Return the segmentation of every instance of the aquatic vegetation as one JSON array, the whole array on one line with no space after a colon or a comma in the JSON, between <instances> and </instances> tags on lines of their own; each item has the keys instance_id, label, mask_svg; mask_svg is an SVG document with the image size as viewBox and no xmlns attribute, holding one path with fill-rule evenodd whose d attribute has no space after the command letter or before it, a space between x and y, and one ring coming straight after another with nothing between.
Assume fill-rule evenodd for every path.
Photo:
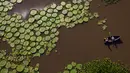
<instances>
[{"instance_id":1,"label":"aquatic vegetation","mask_svg":"<svg viewBox=\"0 0 130 73\"><path fill-rule=\"evenodd\" d=\"M73 63L69 64L66 66L64 71L62 72L58 72L61 73L114 73L112 72L117 73L129 73L128 69L129 71L129 68L128 67L122 64L120 63L122 62L116 61L118 62L113 62L108 58L103 58L105 59L101 59L93 60L84 64L78 64L75 62L71 62Z\"/></svg>"},{"instance_id":2,"label":"aquatic vegetation","mask_svg":"<svg viewBox=\"0 0 130 73\"><path fill-rule=\"evenodd\" d=\"M98 21L98 25L101 25L106 23L107 19L106 18Z\"/></svg>"},{"instance_id":3,"label":"aquatic vegetation","mask_svg":"<svg viewBox=\"0 0 130 73\"><path fill-rule=\"evenodd\" d=\"M36 68L39 68L39 64L35 64L37 65L34 67L29 66L30 61L31 59L30 58L32 57L28 56L15 56L11 54L9 55L7 55L6 51L2 50L0 52L0 73L15 73L19 72L28 73L33 73L31 72L35 73L33 72L38 73L38 69L37 71Z\"/></svg>"},{"instance_id":4,"label":"aquatic vegetation","mask_svg":"<svg viewBox=\"0 0 130 73\"><path fill-rule=\"evenodd\" d=\"M102 29L105 30L107 29L107 27L106 23L107 19L105 18L106 19L99 20L97 24L100 26L102 26Z\"/></svg>"},{"instance_id":5,"label":"aquatic vegetation","mask_svg":"<svg viewBox=\"0 0 130 73\"><path fill-rule=\"evenodd\" d=\"M40 10L34 9L30 10L30 14L28 20L23 21L22 18L23 17L19 14L8 15L7 12L1 12L1 26L0 24L1 29L0 33L3 38L3 41L8 41L13 51L13 53L20 55L35 55L33 54L38 53L42 54L45 53L46 49L49 52L51 52L53 48L55 48L56 43L58 40L59 31L57 31L58 28L62 26L66 26L67 28L71 28L75 26L75 25L79 23L88 22L89 20L90 19L99 17L98 13L95 13L93 14L89 12L89 8L90 2L86 0L84 4L80 4L84 2L82 1L74 1L74 4L67 3L62 1L61 4L62 5L57 5L54 3L46 7L42 10ZM10 3L12 2L13 3L15 4L17 1L15 0L11 0L11 2L7 1ZM44 52L39 52L40 49L44 50ZM18 0L18 4L19 3L22 2ZM41 47L37 49L36 47L40 47L39 46ZM49 47L49 51L48 49ZM13 5L12 6L13 8Z\"/></svg>"},{"instance_id":6,"label":"aquatic vegetation","mask_svg":"<svg viewBox=\"0 0 130 73\"><path fill-rule=\"evenodd\" d=\"M69 64L66 66L64 71L63 72L64 73L78 73L82 68L82 64L78 64L75 62L71 62L73 63ZM61 73L62 73L62 72L61 72Z\"/></svg>"},{"instance_id":7,"label":"aquatic vegetation","mask_svg":"<svg viewBox=\"0 0 130 73\"><path fill-rule=\"evenodd\" d=\"M31 60L31 58L36 56L40 57L43 54L49 55L52 50L56 47L56 43L59 39L58 37L59 33L58 28L64 26L67 28L72 28L76 25L80 23L87 22L92 19L100 17L99 16L98 12L92 13L89 10L89 8L91 0L74 0L70 3L65 2L63 1L58 5L54 3L45 7L41 10L33 9L30 10L29 18L26 20L21 19L23 18L21 14L15 13L11 15L8 14L8 11L12 9L15 4L20 3L23 1L21 0L13 0L9 1L5 0L0 0L0 36L3 41L7 41L10 46L12 50L12 51L10 54L6 55L4 55L0 53L0 57L3 56L4 56L0 61L0 65L2 69L1 68L2 73L7 73L10 69L10 62L12 66L12 62L13 64L13 68L12 72L24 72L22 71L28 72L29 70L32 71L38 71L38 64L34 70L32 68L29 64ZM76 72L75 68L74 70L71 71L71 73ZM7 67L8 68L2 67L8 64ZM71 68L71 64L69 67Z\"/></svg>"}]
</instances>

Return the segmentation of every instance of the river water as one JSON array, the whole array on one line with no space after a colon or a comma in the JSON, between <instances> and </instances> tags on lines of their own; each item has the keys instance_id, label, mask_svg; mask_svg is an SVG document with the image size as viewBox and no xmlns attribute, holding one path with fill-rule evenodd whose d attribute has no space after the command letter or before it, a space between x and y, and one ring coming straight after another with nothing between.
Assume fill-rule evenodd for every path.
<instances>
[{"instance_id":1,"label":"river water","mask_svg":"<svg viewBox=\"0 0 130 73\"><path fill-rule=\"evenodd\" d=\"M103 38L107 36L108 34L108 32L104 31L102 31L101 27L97 25L97 19L93 20L90 20L88 23L80 24L75 27L71 29L66 29L68 28L63 27L59 29L60 33L59 38L60 38L57 44L56 50L57 48L58 52L57 53L53 52L48 56L46 56L44 55L39 58L34 58L31 63L33 65L37 64L35 63L40 63L40 73L56 73L63 70L65 66L73 61L75 61L79 63L84 63L88 61L90 61L97 58L101 58L108 57L112 59L113 61L120 60L126 64L130 64L130 24L129 20L130 16L130 8L129 10L130 4L130 0L123 0L118 3L119 4L111 5L106 7L99 1L101 0L93 0L92 4L91 5L91 11L94 12L99 12L100 16L99 20L100 19L104 19L102 18L107 17L108 21L107 22L108 29L112 34L113 35L119 35L123 41L123 44L120 45L119 44L117 49L115 48L111 48L112 50L111 52L103 43ZM37 8L39 9L47 5L47 4L51 4L53 2L59 3L61 0L24 0L22 4L17 4L12 11L8 12L11 14L15 12L22 13L22 16L23 14L24 18L27 18L28 13L30 8ZM0 48L9 48L6 43L1 41L0 44ZM99 6L100 3L100 8ZM3 47L6 46L8 47Z\"/></svg>"}]
</instances>

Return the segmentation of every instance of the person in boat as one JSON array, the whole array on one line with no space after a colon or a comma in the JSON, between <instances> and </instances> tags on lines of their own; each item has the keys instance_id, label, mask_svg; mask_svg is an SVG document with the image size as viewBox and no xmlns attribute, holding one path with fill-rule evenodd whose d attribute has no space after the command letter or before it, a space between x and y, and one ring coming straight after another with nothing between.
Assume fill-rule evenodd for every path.
<instances>
[{"instance_id":1,"label":"person in boat","mask_svg":"<svg viewBox=\"0 0 130 73\"><path fill-rule=\"evenodd\" d=\"M117 49L117 45L120 41L120 36L110 36L106 38L104 38L104 43L107 47L108 45L109 50L111 45L112 45L116 47Z\"/></svg>"},{"instance_id":2,"label":"person in boat","mask_svg":"<svg viewBox=\"0 0 130 73\"><path fill-rule=\"evenodd\" d=\"M108 45L108 47L111 51L110 46L112 44L112 40L111 42L110 38L104 38L104 43L107 47Z\"/></svg>"}]
</instances>

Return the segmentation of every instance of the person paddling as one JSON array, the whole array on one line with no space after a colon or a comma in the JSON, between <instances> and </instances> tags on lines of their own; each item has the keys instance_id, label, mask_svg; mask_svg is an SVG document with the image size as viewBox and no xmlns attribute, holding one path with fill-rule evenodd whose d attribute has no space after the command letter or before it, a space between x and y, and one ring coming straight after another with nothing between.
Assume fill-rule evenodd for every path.
<instances>
[{"instance_id":1,"label":"person paddling","mask_svg":"<svg viewBox=\"0 0 130 73\"><path fill-rule=\"evenodd\" d=\"M110 46L112 43L112 41L108 38L104 38L104 43L107 47L108 45L108 48L112 51L110 47Z\"/></svg>"},{"instance_id":2,"label":"person paddling","mask_svg":"<svg viewBox=\"0 0 130 73\"><path fill-rule=\"evenodd\" d=\"M120 40L120 36L110 36L106 38L104 38L104 43L107 47L108 45L109 50L110 49L110 45L112 45L116 47L117 48L118 41Z\"/></svg>"},{"instance_id":3,"label":"person paddling","mask_svg":"<svg viewBox=\"0 0 130 73\"><path fill-rule=\"evenodd\" d=\"M111 38L113 46L115 46L117 48L116 38L113 36L111 36Z\"/></svg>"}]
</instances>

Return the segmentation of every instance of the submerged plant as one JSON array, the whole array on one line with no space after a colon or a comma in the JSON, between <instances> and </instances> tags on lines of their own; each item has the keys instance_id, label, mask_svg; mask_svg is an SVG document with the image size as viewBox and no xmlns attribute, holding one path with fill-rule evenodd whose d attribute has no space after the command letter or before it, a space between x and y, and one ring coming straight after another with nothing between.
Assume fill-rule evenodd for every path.
<instances>
[{"instance_id":1,"label":"submerged plant","mask_svg":"<svg viewBox=\"0 0 130 73\"><path fill-rule=\"evenodd\" d=\"M119 2L121 0L102 0L105 4L106 5L115 4Z\"/></svg>"}]
</instances>

